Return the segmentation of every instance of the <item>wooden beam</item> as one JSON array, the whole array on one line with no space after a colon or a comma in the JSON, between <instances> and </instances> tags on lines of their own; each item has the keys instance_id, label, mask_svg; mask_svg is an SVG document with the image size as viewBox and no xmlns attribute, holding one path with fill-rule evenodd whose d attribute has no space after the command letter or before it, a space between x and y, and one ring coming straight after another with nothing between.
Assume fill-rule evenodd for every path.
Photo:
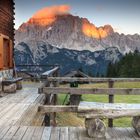
<instances>
[{"instance_id":1,"label":"wooden beam","mask_svg":"<svg viewBox=\"0 0 140 140\"><path fill-rule=\"evenodd\" d=\"M67 93L72 94L78 95L81 94L79 95L84 94L100 94L105 95L103 94L108 95L140 95L140 88L67 88L63 87L65 88L61 87L44 87L43 89L43 93L48 94L69 94Z\"/></svg>"},{"instance_id":2,"label":"wooden beam","mask_svg":"<svg viewBox=\"0 0 140 140\"><path fill-rule=\"evenodd\" d=\"M42 76L52 76L55 72L59 70L59 67L56 67L52 69L43 73Z\"/></svg>"},{"instance_id":3,"label":"wooden beam","mask_svg":"<svg viewBox=\"0 0 140 140\"><path fill-rule=\"evenodd\" d=\"M40 105L38 108L38 112L42 113L46 113L59 112L77 112L77 110L78 106L68 106L54 105Z\"/></svg>"},{"instance_id":4,"label":"wooden beam","mask_svg":"<svg viewBox=\"0 0 140 140\"><path fill-rule=\"evenodd\" d=\"M111 81L118 82L140 82L140 78L81 78L73 77L75 78L67 77L49 77L48 80L51 81L67 82L74 82L72 81L77 82L107 82Z\"/></svg>"},{"instance_id":5,"label":"wooden beam","mask_svg":"<svg viewBox=\"0 0 140 140\"><path fill-rule=\"evenodd\" d=\"M112 118L129 117L140 116L140 104L134 104L118 103L105 103L89 102L83 102L85 101L81 102L80 103L78 107L78 116L88 118Z\"/></svg>"},{"instance_id":6,"label":"wooden beam","mask_svg":"<svg viewBox=\"0 0 140 140\"><path fill-rule=\"evenodd\" d=\"M112 109L107 110L109 109L100 110L102 109L96 109L92 111L91 110L88 114L88 112L85 112L81 113L83 112L78 113L78 117L91 118L105 118L109 119L108 118L112 119L124 117L131 117L140 116L140 109L128 110L119 110L115 109L117 110L114 109L110 110Z\"/></svg>"},{"instance_id":7,"label":"wooden beam","mask_svg":"<svg viewBox=\"0 0 140 140\"><path fill-rule=\"evenodd\" d=\"M109 103L114 103L114 95L109 95ZM108 84L108 88L113 88L114 84L114 81L109 81ZM108 122L108 127L113 127L113 119L109 119Z\"/></svg>"},{"instance_id":8,"label":"wooden beam","mask_svg":"<svg viewBox=\"0 0 140 140\"><path fill-rule=\"evenodd\" d=\"M78 117L91 118L99 118L103 119L104 118L109 119L107 118L114 119L125 117L131 117L140 116L140 109L130 110L110 110L112 109L108 110L107 109L103 110L100 110L96 109L92 111L91 110L88 114L87 112L82 112L78 113Z\"/></svg>"}]
</instances>

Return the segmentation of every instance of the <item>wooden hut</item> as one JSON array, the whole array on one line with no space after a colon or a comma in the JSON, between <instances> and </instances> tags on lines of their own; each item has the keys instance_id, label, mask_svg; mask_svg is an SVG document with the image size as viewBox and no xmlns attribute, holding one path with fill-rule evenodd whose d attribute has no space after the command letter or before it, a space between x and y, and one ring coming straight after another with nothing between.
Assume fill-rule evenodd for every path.
<instances>
[{"instance_id":1,"label":"wooden hut","mask_svg":"<svg viewBox=\"0 0 140 140\"><path fill-rule=\"evenodd\" d=\"M89 76L79 70L75 71L77 70L73 71L71 71L65 74L64 77L75 77L88 78Z\"/></svg>"},{"instance_id":2,"label":"wooden hut","mask_svg":"<svg viewBox=\"0 0 140 140\"><path fill-rule=\"evenodd\" d=\"M13 63L13 57L14 35L14 1L12 0L0 0L0 77L5 77L11 73L12 75Z\"/></svg>"}]
</instances>

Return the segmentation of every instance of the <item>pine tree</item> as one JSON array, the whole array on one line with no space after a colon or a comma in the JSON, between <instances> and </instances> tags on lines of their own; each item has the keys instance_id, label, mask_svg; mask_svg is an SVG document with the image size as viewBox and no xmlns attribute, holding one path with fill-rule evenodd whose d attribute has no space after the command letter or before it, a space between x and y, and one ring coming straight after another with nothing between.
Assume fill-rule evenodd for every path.
<instances>
[{"instance_id":1,"label":"pine tree","mask_svg":"<svg viewBox=\"0 0 140 140\"><path fill-rule=\"evenodd\" d=\"M140 77L140 53L137 49L133 52L135 53L130 52L125 55L120 61L114 64L110 63L108 65L107 72L106 76L109 77Z\"/></svg>"}]
</instances>

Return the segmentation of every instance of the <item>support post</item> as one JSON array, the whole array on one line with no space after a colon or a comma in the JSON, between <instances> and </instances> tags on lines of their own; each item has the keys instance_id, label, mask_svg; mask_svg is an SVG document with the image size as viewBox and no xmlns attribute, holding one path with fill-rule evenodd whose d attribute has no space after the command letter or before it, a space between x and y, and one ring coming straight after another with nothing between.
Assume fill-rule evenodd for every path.
<instances>
[{"instance_id":1,"label":"support post","mask_svg":"<svg viewBox=\"0 0 140 140\"><path fill-rule=\"evenodd\" d=\"M51 119L52 123L51 124L52 126L56 126L57 125L56 120L56 112L52 112L54 113L51 113ZM50 104L55 105L57 105L58 100L57 102L57 100L58 98L56 94L54 94L53 97L52 103ZM58 87L59 86L59 82L57 81L55 81L51 84L53 84L53 87ZM53 77L58 77L59 75L59 70L57 70L53 75Z\"/></svg>"},{"instance_id":2,"label":"support post","mask_svg":"<svg viewBox=\"0 0 140 140\"><path fill-rule=\"evenodd\" d=\"M90 135L88 136L93 138L96 139L105 139L106 127L104 122L100 119L93 119L95 118L91 119L93 118L89 119L86 118L85 121L85 125L87 132L88 135Z\"/></svg>"},{"instance_id":3,"label":"support post","mask_svg":"<svg viewBox=\"0 0 140 140\"><path fill-rule=\"evenodd\" d=\"M114 103L114 95L110 94L109 97L109 103ZM108 127L113 127L113 119L108 119ZM114 84L114 81L109 81L108 84L108 88L113 88Z\"/></svg>"},{"instance_id":4,"label":"support post","mask_svg":"<svg viewBox=\"0 0 140 140\"><path fill-rule=\"evenodd\" d=\"M135 116L137 117L133 117L132 121L132 125L133 127L136 131L139 136L140 136L140 116Z\"/></svg>"}]
</instances>

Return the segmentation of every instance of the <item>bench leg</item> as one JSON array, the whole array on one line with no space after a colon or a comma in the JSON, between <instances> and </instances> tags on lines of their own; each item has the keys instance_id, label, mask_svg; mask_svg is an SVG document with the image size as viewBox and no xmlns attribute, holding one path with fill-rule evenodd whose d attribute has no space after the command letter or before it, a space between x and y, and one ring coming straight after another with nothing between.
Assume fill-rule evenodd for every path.
<instances>
[{"instance_id":1,"label":"bench leg","mask_svg":"<svg viewBox=\"0 0 140 140\"><path fill-rule=\"evenodd\" d=\"M132 125L140 137L140 116L136 116L138 117L133 117L132 121Z\"/></svg>"},{"instance_id":2,"label":"bench leg","mask_svg":"<svg viewBox=\"0 0 140 140\"><path fill-rule=\"evenodd\" d=\"M20 81L16 82L17 88L17 90L21 90L22 88L22 83L23 82Z\"/></svg>"},{"instance_id":3,"label":"bench leg","mask_svg":"<svg viewBox=\"0 0 140 140\"><path fill-rule=\"evenodd\" d=\"M85 119L85 125L87 132L89 136L89 137L96 138L105 138L106 128L105 124L102 120L98 119Z\"/></svg>"}]
</instances>

